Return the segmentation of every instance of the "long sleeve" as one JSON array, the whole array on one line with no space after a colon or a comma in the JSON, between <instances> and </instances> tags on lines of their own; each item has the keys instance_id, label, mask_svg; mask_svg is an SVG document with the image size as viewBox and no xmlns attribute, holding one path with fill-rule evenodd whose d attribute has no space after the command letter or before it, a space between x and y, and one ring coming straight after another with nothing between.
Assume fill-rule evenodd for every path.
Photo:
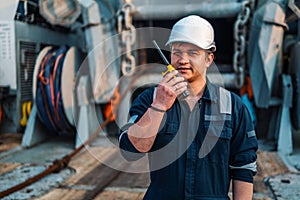
<instances>
[{"instance_id":1,"label":"long sleeve","mask_svg":"<svg viewBox=\"0 0 300 200\"><path fill-rule=\"evenodd\" d=\"M233 132L233 137L231 143L230 163L231 175L233 179L238 180L244 181L252 183L253 181L253 177L256 173L256 159L257 157L256 152L258 148L258 145L253 123L252 122L250 115L245 105L241 102L239 98L235 98L236 100L236 104L234 113Z\"/></svg>"},{"instance_id":2,"label":"long sleeve","mask_svg":"<svg viewBox=\"0 0 300 200\"><path fill-rule=\"evenodd\" d=\"M146 154L144 154L139 152L133 145L130 141L128 137L128 129L140 119L144 114L151 104L153 99L153 89L147 89L147 90L140 94L134 101L130 109L130 118L127 124L123 126L120 130L119 139L119 147L124 158L128 160L136 160L140 158Z\"/></svg>"}]
</instances>

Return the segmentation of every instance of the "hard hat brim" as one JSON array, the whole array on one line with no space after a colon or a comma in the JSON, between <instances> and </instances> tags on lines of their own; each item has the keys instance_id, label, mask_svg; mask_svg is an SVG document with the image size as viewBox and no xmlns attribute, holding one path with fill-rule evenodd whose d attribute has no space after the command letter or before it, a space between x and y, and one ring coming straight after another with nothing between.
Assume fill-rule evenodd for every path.
<instances>
[{"instance_id":1,"label":"hard hat brim","mask_svg":"<svg viewBox=\"0 0 300 200\"><path fill-rule=\"evenodd\" d=\"M173 43L189 43L197 46L201 48L202 49L206 50L210 50L210 51L214 52L216 51L216 47L214 43L210 45L205 47L200 45L196 42L193 41L189 39L170 39L166 42L165 46L171 45Z\"/></svg>"}]
</instances>

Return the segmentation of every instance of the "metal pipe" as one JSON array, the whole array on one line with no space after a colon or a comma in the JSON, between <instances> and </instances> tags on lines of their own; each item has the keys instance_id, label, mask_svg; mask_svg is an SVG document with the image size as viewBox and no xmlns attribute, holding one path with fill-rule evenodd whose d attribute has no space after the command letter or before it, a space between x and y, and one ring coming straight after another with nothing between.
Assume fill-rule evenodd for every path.
<instances>
[{"instance_id":1,"label":"metal pipe","mask_svg":"<svg viewBox=\"0 0 300 200\"><path fill-rule=\"evenodd\" d=\"M184 16L188 14L195 14L200 15L207 18L215 18L232 17L236 16L240 12L242 8L242 2L216 3L209 3L205 2L189 4L185 4L184 3L164 4L165 5L144 4L138 5L138 3L135 4L136 8L134 14L134 20L140 20L159 19L161 20L166 19L170 20L171 19L176 19Z\"/></svg>"}]
</instances>

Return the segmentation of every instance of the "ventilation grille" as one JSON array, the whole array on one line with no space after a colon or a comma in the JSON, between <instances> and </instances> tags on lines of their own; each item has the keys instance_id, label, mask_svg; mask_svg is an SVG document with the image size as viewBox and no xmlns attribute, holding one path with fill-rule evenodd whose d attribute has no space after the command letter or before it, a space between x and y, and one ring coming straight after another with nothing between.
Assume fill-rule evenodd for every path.
<instances>
[{"instance_id":1,"label":"ventilation grille","mask_svg":"<svg viewBox=\"0 0 300 200\"><path fill-rule=\"evenodd\" d=\"M28 101L32 101L32 93L33 75L36 57L37 57L36 48L36 43L32 42L30 42L20 41L20 55L19 59L20 65L20 77L21 97L21 102Z\"/></svg>"}]
</instances>

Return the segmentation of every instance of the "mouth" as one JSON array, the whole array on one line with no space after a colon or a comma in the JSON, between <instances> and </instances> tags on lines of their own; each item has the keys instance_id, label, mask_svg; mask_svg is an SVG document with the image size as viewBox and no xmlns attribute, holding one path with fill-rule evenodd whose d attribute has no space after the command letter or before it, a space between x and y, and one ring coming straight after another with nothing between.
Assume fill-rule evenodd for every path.
<instances>
[{"instance_id":1,"label":"mouth","mask_svg":"<svg viewBox=\"0 0 300 200\"><path fill-rule=\"evenodd\" d=\"M193 71L191 70L193 69L184 67L180 67L175 70L179 71L181 73L185 73L189 71Z\"/></svg>"}]
</instances>

